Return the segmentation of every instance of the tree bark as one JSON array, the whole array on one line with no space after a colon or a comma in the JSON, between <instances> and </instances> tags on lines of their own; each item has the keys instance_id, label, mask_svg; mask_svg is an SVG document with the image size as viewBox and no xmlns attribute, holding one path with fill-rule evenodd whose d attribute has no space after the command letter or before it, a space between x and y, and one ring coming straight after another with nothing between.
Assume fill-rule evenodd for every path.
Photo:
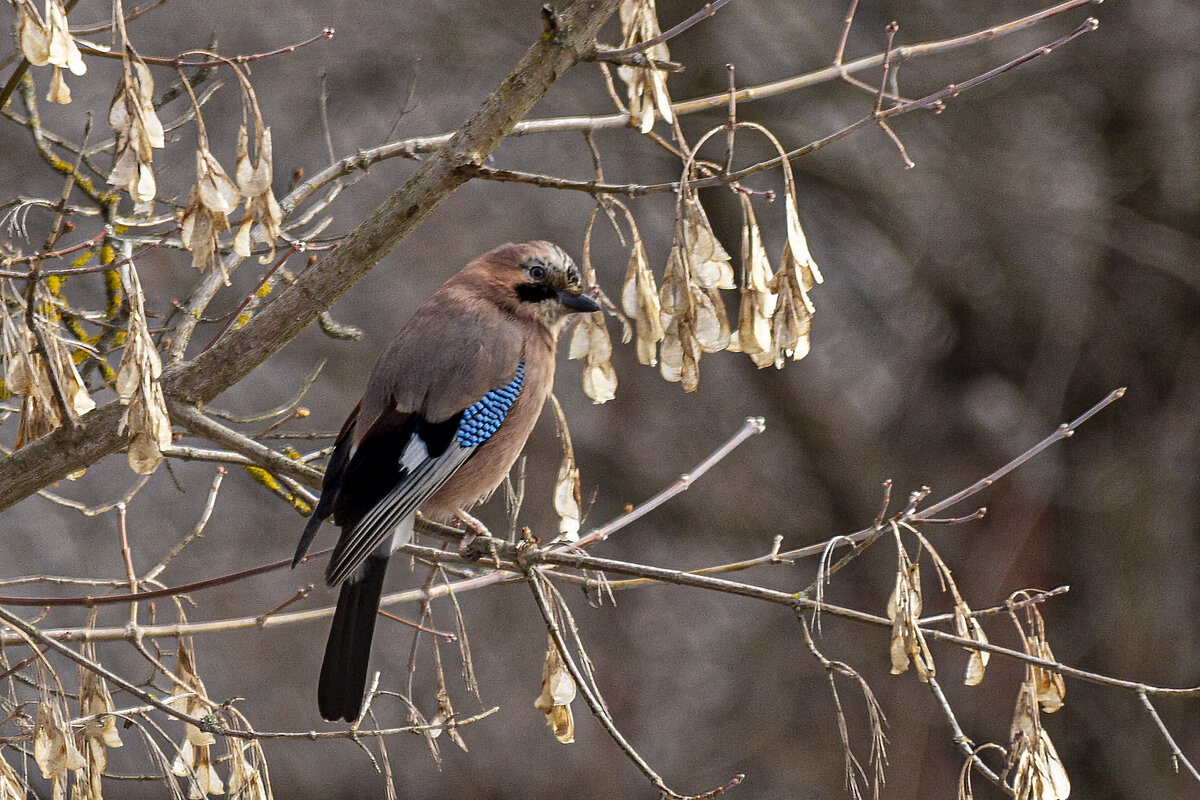
<instances>
[{"instance_id":1,"label":"tree bark","mask_svg":"<svg viewBox=\"0 0 1200 800\"><path fill-rule=\"evenodd\" d=\"M353 286L450 195L470 177L464 167L481 164L563 73L593 49L596 35L618 6L619 0L577 0L562 12L544 11L546 29L504 81L442 147L325 258L301 274L258 315L193 360L167 369L163 377L164 394L177 401L204 404L234 385L299 334L313 319ZM41 488L125 448L126 439L116 431L122 410L114 401L82 418L73 430L63 426L0 461L0 511Z\"/></svg>"}]
</instances>

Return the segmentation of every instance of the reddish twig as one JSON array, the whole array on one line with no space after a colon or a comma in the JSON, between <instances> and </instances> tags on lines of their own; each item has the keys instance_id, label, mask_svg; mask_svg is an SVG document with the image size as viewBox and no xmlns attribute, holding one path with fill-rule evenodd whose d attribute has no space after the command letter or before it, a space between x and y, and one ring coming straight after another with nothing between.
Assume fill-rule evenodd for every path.
<instances>
[{"instance_id":1,"label":"reddish twig","mask_svg":"<svg viewBox=\"0 0 1200 800\"><path fill-rule=\"evenodd\" d=\"M229 584L287 567L291 567L292 559L286 559L170 588L142 591L116 595L60 597L36 597L0 596L0 605L32 607L67 606L77 606L90 607L135 602L163 597L175 596L213 587ZM308 554L304 561L333 552L331 548Z\"/></svg>"},{"instance_id":2,"label":"reddish twig","mask_svg":"<svg viewBox=\"0 0 1200 800\"><path fill-rule=\"evenodd\" d=\"M259 292L277 270L281 268L290 256L305 249L305 245L301 242L296 242L289 247L265 273L253 289L242 301L237 308L229 317L219 331L201 351L201 354L213 347L237 320L243 310Z\"/></svg>"}]
</instances>

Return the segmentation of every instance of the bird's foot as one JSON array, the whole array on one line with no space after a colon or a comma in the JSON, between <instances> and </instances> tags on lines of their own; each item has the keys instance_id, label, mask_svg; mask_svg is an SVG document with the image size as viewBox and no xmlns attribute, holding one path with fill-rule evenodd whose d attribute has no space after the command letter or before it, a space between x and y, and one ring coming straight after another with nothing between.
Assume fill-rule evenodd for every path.
<instances>
[{"instance_id":1,"label":"bird's foot","mask_svg":"<svg viewBox=\"0 0 1200 800\"><path fill-rule=\"evenodd\" d=\"M462 509L455 509L455 516L464 526L466 533L460 541L458 547L460 555L472 559L479 559L483 554L477 549L473 549L472 544L477 537L481 536L491 538L490 532L482 522Z\"/></svg>"}]
</instances>

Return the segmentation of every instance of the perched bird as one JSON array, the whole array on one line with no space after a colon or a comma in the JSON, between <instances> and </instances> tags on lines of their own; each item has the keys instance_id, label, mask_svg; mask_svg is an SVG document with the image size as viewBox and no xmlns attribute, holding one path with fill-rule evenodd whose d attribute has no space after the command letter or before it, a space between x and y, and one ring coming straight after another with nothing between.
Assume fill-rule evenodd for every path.
<instances>
[{"instance_id":1,"label":"perched bird","mask_svg":"<svg viewBox=\"0 0 1200 800\"><path fill-rule=\"evenodd\" d=\"M598 303L582 292L579 270L562 248L545 241L503 245L473 261L443 285L403 327L373 368L364 396L343 425L324 476L320 499L298 544L293 567L302 560L323 520L330 517L342 530L325 575L328 586L342 585L319 680L318 705L324 719L356 721L362 704L373 632L389 555L412 537L414 511L439 521L461 520L473 530L482 527L466 510L495 491L521 452L552 387L556 341L572 313L598 311Z\"/></svg>"}]
</instances>

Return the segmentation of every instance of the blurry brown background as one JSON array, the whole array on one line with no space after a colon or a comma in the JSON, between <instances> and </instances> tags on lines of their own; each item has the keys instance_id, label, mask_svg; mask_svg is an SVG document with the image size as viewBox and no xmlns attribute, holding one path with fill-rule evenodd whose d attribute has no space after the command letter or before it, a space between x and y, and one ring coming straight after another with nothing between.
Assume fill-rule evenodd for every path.
<instances>
[{"instance_id":1,"label":"blurry brown background","mask_svg":"<svg viewBox=\"0 0 1200 800\"><path fill-rule=\"evenodd\" d=\"M763 554L776 533L792 548L869 525L888 477L901 497L924 483L938 499L985 475L1120 385L1128 395L1064 442L976 498L990 510L985 521L929 532L974 607L993 605L1018 588L1072 587L1043 608L1056 656L1077 667L1162 685L1200 684L1200 449L1200 241L1200 53L1200 5L1107 2L993 43L904 64L900 88L913 97L962 81L1069 31L1093 12L1100 30L954 100L943 114L908 114L893 123L918 167L908 171L884 134L868 128L796 163L802 220L827 282L816 290L812 355L778 373L732 353L704 356L699 393L687 396L619 347L617 400L593 407L579 389L579 363L560 361L559 385L595 523L648 496L694 465L753 413L768 426L690 490L600 548L597 554L681 568ZM842 797L842 757L825 676L806 651L795 619L782 609L674 586L619 594L617 607L592 608L568 591L616 721L674 788L699 792L747 772L733 798ZM398 123L397 137L453 130L504 76L540 31L539 2L345 3L175 1L129 27L143 53L168 56L217 36L222 53L261 52L335 26L334 40L253 65L253 79L275 139L276 193L297 166L313 173L327 162L316 102L317 75L327 70L333 140L339 156L384 140L416 70L415 107ZM526 589L516 586L462 596L485 704L502 712L464 731L469 754L444 742L440 773L419 738L396 738L388 746L401 797L650 797L650 789L577 701L576 745L557 745L534 707L546 635ZM389 336L434 288L467 260L503 241L550 237L578 255L591 199L582 194L471 181L331 309L336 318L366 330L363 343L334 342L313 328L213 405L244 414L283 402L320 358L330 362L305 401L312 430L336 430ZM742 85L787 77L831 62L845 3L738 1L670 44L688 70L669 79L675 100L721 91L730 60ZM1175 797L1196 793L1133 695L1069 681L1065 708L1045 720L1080 798ZM200 672L213 698L236 697L256 727L319 729L314 687L327 624L196 639ZM825 619L822 649L864 671L891 720L887 798L951 797L961 761L928 692L912 675L888 676L886 633ZM0 515L4 574L123 575L111 515L89 520L35 497ZM176 584L291 555L303 520L235 469L204 539L162 577ZM886 22L899 20L898 45L965 33L1037 10L1037 2L862 1L847 56L881 51ZM351 742L267 744L272 781L278 798L383 796L383 781ZM193 527L214 468L175 464L182 495L162 468L130 509L129 526L143 570ZM867 114L874 97L838 82L740 107L794 148ZM958 685L965 652L935 648L950 700L974 741L1006 741L1020 668L995 659L982 687ZM198 594L193 621L262 612L322 574L315 566ZM591 168L581 136L513 138L496 153L495 165L587 179ZM628 130L596 135L610 181L676 179L679 166ZM895 553L883 543L830 586L829 600L881 613L892 586ZM0 129L4 195L54 196L61 184L34 157L26 132L8 121ZM531 439L524 523L543 534L554 529L549 494L558 448L548 417ZM399 159L377 165L336 204L333 231L346 232L414 169ZM581 66L555 86L534 116L609 112L597 71ZM46 109L47 124L77 139L79 108L105 109L118 65L92 61L69 110ZM163 254L139 265L152 308L185 297L192 277L183 259ZM661 196L632 201L656 273L667 258L673 199ZM230 76L205 115L217 155L231 165L239 98ZM113 499L132 479L119 457L59 491L90 503ZM410 634L381 620L375 649L385 686L403 687ZM1200 758L1200 708L1193 699L1157 703L1185 753ZM602 226L592 253L603 286L616 294L628 254ZM735 198L711 190L702 196L722 240L734 251L740 225ZM814 562L750 572L744 579L792 591L810 583ZM186 128L174 162L164 155L160 186L186 186L195 129ZM782 244L782 208L757 206L773 259ZM854 740L865 757L866 727L859 696L842 685ZM257 278L247 264L212 312L229 312ZM433 713L428 646L419 664L417 697ZM106 18L108 5L84 0L72 14L73 25ZM697 3L660 1L664 28L692 13ZM116 644L101 655L139 677L146 669ZM691 138L724 120L724 111L683 120ZM163 796L162 785L120 785L113 796ZM1016 646L1010 624L997 618L987 628L994 642ZM380 700L381 723L404 724L400 705ZM456 680L450 690L460 713L479 710ZM927 575L927 611L950 608ZM503 502L493 501L479 515L503 527ZM418 580L397 562L390 587ZM767 152L748 140L739 158L748 163ZM778 189L778 175L762 175L751 186ZM320 586L303 606L333 602ZM978 797L1000 796L978 780Z\"/></svg>"}]
</instances>

